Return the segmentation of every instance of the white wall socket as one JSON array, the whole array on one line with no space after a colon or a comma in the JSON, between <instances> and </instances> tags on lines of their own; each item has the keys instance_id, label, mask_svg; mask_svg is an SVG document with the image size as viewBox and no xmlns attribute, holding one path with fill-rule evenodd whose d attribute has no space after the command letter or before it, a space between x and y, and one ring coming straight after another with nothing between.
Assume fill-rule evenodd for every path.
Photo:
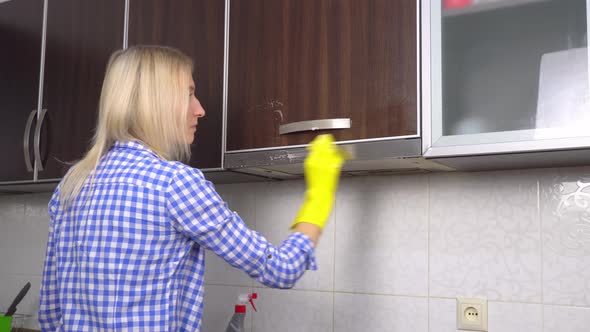
<instances>
[{"instance_id":1,"label":"white wall socket","mask_svg":"<svg viewBox=\"0 0 590 332\"><path fill-rule=\"evenodd\" d=\"M459 330L480 331L488 331L488 324L487 301L486 299L466 298L457 298L457 327Z\"/></svg>"}]
</instances>

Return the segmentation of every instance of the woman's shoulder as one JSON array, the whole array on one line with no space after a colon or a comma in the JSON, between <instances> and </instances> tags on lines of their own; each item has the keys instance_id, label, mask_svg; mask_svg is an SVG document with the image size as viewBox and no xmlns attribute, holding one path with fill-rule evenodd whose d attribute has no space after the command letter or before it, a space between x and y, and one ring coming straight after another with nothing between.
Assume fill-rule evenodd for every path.
<instances>
[{"instance_id":1,"label":"woman's shoulder","mask_svg":"<svg viewBox=\"0 0 590 332\"><path fill-rule=\"evenodd\" d=\"M203 173L198 169L190 166L178 161L169 161L168 164L170 168L173 173L175 178L189 178L193 180L201 181L205 180Z\"/></svg>"},{"instance_id":2,"label":"woman's shoulder","mask_svg":"<svg viewBox=\"0 0 590 332\"><path fill-rule=\"evenodd\" d=\"M177 161L168 161L155 158L150 160L146 159L139 161L132 168L134 169L129 169L121 175L123 180L132 180L134 183L159 190L168 191L170 187L180 183L184 186L190 186L205 181L205 179L201 171Z\"/></svg>"},{"instance_id":3,"label":"woman's shoulder","mask_svg":"<svg viewBox=\"0 0 590 332\"><path fill-rule=\"evenodd\" d=\"M204 178L201 171L178 161L172 161L164 159L150 149L146 144L139 141L131 141L127 142L116 142L114 146L116 151L114 159L120 159L115 163L118 169L125 165L135 172L146 173L154 173L161 178L172 177L176 176L178 173L189 174L200 178Z\"/></svg>"}]
</instances>

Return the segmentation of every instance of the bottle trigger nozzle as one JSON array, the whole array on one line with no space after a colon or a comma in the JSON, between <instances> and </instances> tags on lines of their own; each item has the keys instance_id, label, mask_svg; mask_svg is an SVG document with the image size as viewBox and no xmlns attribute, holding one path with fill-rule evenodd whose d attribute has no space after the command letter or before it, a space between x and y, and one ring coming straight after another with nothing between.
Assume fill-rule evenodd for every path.
<instances>
[{"instance_id":1,"label":"bottle trigger nozzle","mask_svg":"<svg viewBox=\"0 0 590 332\"><path fill-rule=\"evenodd\" d=\"M256 299L257 299L257 293L252 293L248 295L248 298L251 305L254 311L257 311L256 307L253 300Z\"/></svg>"}]
</instances>

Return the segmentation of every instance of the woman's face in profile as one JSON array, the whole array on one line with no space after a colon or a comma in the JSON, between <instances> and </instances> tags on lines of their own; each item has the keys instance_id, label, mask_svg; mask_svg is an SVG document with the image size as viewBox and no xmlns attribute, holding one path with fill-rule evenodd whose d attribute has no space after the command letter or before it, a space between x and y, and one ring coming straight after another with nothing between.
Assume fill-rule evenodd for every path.
<instances>
[{"instance_id":1,"label":"woman's face in profile","mask_svg":"<svg viewBox=\"0 0 590 332\"><path fill-rule=\"evenodd\" d=\"M194 140L197 129L199 118L205 117L205 111L198 100L195 95L195 84L193 79L191 77L189 88L187 92L189 99L189 104L187 112L187 119L186 123L188 128L185 128L185 136L187 144L191 144Z\"/></svg>"}]
</instances>

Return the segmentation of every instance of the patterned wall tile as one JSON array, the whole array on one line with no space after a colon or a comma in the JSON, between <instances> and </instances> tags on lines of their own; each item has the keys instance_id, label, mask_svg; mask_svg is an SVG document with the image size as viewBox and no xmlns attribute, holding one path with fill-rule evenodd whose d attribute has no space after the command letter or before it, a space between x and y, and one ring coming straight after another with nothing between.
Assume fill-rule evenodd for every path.
<instances>
[{"instance_id":1,"label":"patterned wall tile","mask_svg":"<svg viewBox=\"0 0 590 332\"><path fill-rule=\"evenodd\" d=\"M273 245L278 246L286 239L291 232L289 228L297 214L302 203L306 187L304 181L285 181L278 183L266 183L261 190L251 193L258 197L256 204L256 219L255 229L268 239ZM315 250L315 254L318 270L314 271L307 271L297 283L294 289L318 290L333 291L334 249L334 219L331 215Z\"/></svg>"},{"instance_id":2,"label":"patterned wall tile","mask_svg":"<svg viewBox=\"0 0 590 332\"><path fill-rule=\"evenodd\" d=\"M401 297L382 295L374 295L352 294L336 293L334 299L334 312L335 332L355 332L360 331L383 332L407 331L418 332L428 332L428 298L406 297Z\"/></svg>"},{"instance_id":3,"label":"patterned wall tile","mask_svg":"<svg viewBox=\"0 0 590 332\"><path fill-rule=\"evenodd\" d=\"M48 204L51 198L52 194L50 193L41 193L37 194L26 195L25 216L30 217L37 217L48 218Z\"/></svg>"},{"instance_id":4,"label":"patterned wall tile","mask_svg":"<svg viewBox=\"0 0 590 332\"><path fill-rule=\"evenodd\" d=\"M296 290L281 290L277 289L259 288L258 312L253 315L253 332L300 332L304 331L323 332L333 332L333 294L330 292L323 292Z\"/></svg>"},{"instance_id":5,"label":"patterned wall tile","mask_svg":"<svg viewBox=\"0 0 590 332\"><path fill-rule=\"evenodd\" d=\"M544 303L553 304L575 305L590 306L590 241L590 168L571 168L558 171L547 171L540 183L541 218L543 235L543 281Z\"/></svg>"},{"instance_id":6,"label":"patterned wall tile","mask_svg":"<svg viewBox=\"0 0 590 332\"><path fill-rule=\"evenodd\" d=\"M590 331L590 308L576 307L566 307L549 305L545 305L543 313L544 319L544 332L586 332Z\"/></svg>"},{"instance_id":7,"label":"patterned wall tile","mask_svg":"<svg viewBox=\"0 0 590 332\"><path fill-rule=\"evenodd\" d=\"M488 327L489 331L514 332L520 332L524 331L531 332L543 332L542 304L515 303L497 302L488 302Z\"/></svg>"},{"instance_id":8,"label":"patterned wall tile","mask_svg":"<svg viewBox=\"0 0 590 332\"><path fill-rule=\"evenodd\" d=\"M456 300L454 299L431 298L429 300L429 332L461 332L461 330L457 330Z\"/></svg>"},{"instance_id":9,"label":"patterned wall tile","mask_svg":"<svg viewBox=\"0 0 590 332\"><path fill-rule=\"evenodd\" d=\"M541 302L541 256L540 223L538 216L538 203L537 176L536 172L521 171L457 174L439 174L431 176L430 207L430 295L438 297L483 297L492 300L535 302Z\"/></svg>"},{"instance_id":10,"label":"patterned wall tile","mask_svg":"<svg viewBox=\"0 0 590 332\"><path fill-rule=\"evenodd\" d=\"M427 176L395 176L393 177L368 177L347 179L343 180L336 201L336 247L335 286L337 291L385 294L427 296L428 283L428 213Z\"/></svg>"},{"instance_id":11,"label":"patterned wall tile","mask_svg":"<svg viewBox=\"0 0 590 332\"><path fill-rule=\"evenodd\" d=\"M28 235L26 246L28 247L41 248L44 255L45 252L50 224L50 220L48 210L48 204L52 194L44 193L38 194L26 195L26 200L24 218L20 231L21 232Z\"/></svg>"},{"instance_id":12,"label":"patterned wall tile","mask_svg":"<svg viewBox=\"0 0 590 332\"><path fill-rule=\"evenodd\" d=\"M0 195L0 227L2 227L0 234L0 249L13 248L19 248L24 242L23 234L21 232L22 225L25 219L24 216L24 212L26 199L26 195Z\"/></svg>"}]
</instances>

